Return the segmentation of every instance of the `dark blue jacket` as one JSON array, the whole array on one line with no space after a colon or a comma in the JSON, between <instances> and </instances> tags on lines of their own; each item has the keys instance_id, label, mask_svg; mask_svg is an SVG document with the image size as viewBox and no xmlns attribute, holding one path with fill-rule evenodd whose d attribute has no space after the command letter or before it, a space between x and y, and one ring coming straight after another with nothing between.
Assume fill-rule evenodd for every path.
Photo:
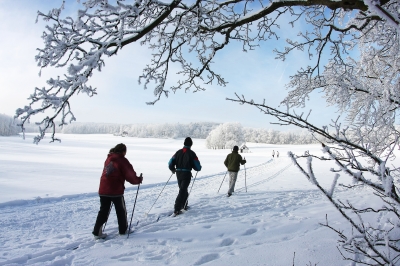
<instances>
[{"instance_id":1,"label":"dark blue jacket","mask_svg":"<svg viewBox=\"0 0 400 266\"><path fill-rule=\"evenodd\" d=\"M191 150L189 146L184 146L183 148L177 151L169 161L168 164L170 170L174 172L177 171L190 171L193 169L196 171L200 171L202 167L194 151Z\"/></svg>"}]
</instances>

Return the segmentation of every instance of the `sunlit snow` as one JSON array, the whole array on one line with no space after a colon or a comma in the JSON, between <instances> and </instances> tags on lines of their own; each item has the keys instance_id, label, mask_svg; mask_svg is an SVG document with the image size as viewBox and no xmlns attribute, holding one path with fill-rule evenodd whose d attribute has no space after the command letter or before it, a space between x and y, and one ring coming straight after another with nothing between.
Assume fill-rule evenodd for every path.
<instances>
[{"instance_id":1,"label":"sunlit snow","mask_svg":"<svg viewBox=\"0 0 400 266\"><path fill-rule=\"evenodd\" d=\"M147 216L147 213L171 175L166 164L175 151L182 147L183 139L158 139L126 138L109 135L64 135L62 143L49 143L45 140L38 145L31 144L32 134L25 141L18 137L0 137L0 223L1 227L0 250L0 265L316 265L349 265L342 258L336 246L338 237L330 230L319 224L326 222L326 215L331 225L347 231L350 227L347 223L316 188L312 186L292 163L286 152L290 150L301 155L306 149L322 155L320 145L300 145L296 146L247 143L251 153L242 154L247 159L246 170L240 170L235 192L231 198L226 197L227 177L222 185L221 191L217 193L226 172L223 162L230 150L210 150L205 148L205 140L194 139L193 149L200 159L203 169L197 175L189 200L190 210L178 217L170 217L178 190L174 175ZM110 236L105 240L94 240L91 234L99 207L98 183L103 163L109 149L122 141L128 148L127 157L137 172L144 174L144 182L140 187L132 224L135 231L128 238L118 235L116 216L113 210L105 230ZM323 162L316 162L313 169L322 186L330 188L335 174L328 171L333 166ZM125 199L130 220L137 187L126 183ZM279 151L280 158L271 158L271 150ZM352 190L350 197L357 197L363 190ZM334 195L348 192L336 187ZM346 178L341 176L339 182Z\"/></svg>"}]
</instances>

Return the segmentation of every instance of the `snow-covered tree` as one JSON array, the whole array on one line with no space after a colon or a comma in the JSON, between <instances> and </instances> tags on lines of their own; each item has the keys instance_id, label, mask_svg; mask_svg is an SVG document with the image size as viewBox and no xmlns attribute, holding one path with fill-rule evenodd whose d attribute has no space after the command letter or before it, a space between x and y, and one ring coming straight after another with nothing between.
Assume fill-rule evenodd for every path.
<instances>
[{"instance_id":1,"label":"snow-covered tree","mask_svg":"<svg viewBox=\"0 0 400 266\"><path fill-rule=\"evenodd\" d=\"M16 135L21 132L21 130L19 126L18 128L18 123L15 119L10 116L4 114L0 114L0 136L7 136Z\"/></svg>"},{"instance_id":2,"label":"snow-covered tree","mask_svg":"<svg viewBox=\"0 0 400 266\"><path fill-rule=\"evenodd\" d=\"M156 98L152 105L163 95L168 96L170 90L174 91L181 89L205 90L202 84L216 83L220 85L226 85L225 79L212 68L212 62L218 52L226 48L230 42L237 41L242 43L244 51L257 48L259 42L279 37L279 23L307 23L312 29L307 28L299 35L306 40L302 42L288 40L289 47L278 53L279 58L284 58L294 49L306 50L316 58L314 66L304 66L299 71L298 77L300 81L319 71L322 55L327 54L336 61L344 62L340 53L353 47L348 42L352 32L358 32L372 28L382 19L391 23L393 31L398 30L398 9L396 1L347 0L261 1L242 0L238 1L217 1L213 0L195 1L183 1L175 0L168 2L152 1L89 0L82 2L83 8L78 11L76 17L63 17L64 1L61 6L45 13L39 11L37 17L49 22L43 34L44 47L38 49L36 59L40 68L52 67L65 68L65 75L49 79L46 87L37 87L29 98L31 103L16 111L16 116L22 118L22 127L33 115L44 112L48 114L39 124L41 133L34 141L39 143L48 128L55 132L56 126L64 126L75 119L69 100L80 92L93 97L97 92L89 83L90 78L104 67L106 58L117 54L123 47L136 43L148 46L155 52L139 79L146 88L152 87ZM170 75L171 64L182 67L179 73L181 78L178 83L170 88L165 87L166 81ZM337 23L342 21L349 21L344 27ZM197 56L187 56L193 52Z\"/></svg>"},{"instance_id":3,"label":"snow-covered tree","mask_svg":"<svg viewBox=\"0 0 400 266\"><path fill-rule=\"evenodd\" d=\"M243 128L240 123L225 123L220 125L210 132L206 140L206 147L210 149L232 149L235 145L239 146L245 143Z\"/></svg>"},{"instance_id":4,"label":"snow-covered tree","mask_svg":"<svg viewBox=\"0 0 400 266\"><path fill-rule=\"evenodd\" d=\"M121 126L117 124L105 123L74 123L63 127L61 132L65 134L113 134L119 131L120 127Z\"/></svg>"},{"instance_id":5,"label":"snow-covered tree","mask_svg":"<svg viewBox=\"0 0 400 266\"><path fill-rule=\"evenodd\" d=\"M312 135L312 134L305 130L297 131L281 132L276 130L268 129L264 129L256 128L258 129L248 128L244 128L244 134L246 142L263 143L272 144L306 144L319 143Z\"/></svg>"},{"instance_id":6,"label":"snow-covered tree","mask_svg":"<svg viewBox=\"0 0 400 266\"><path fill-rule=\"evenodd\" d=\"M343 16L345 12L341 11L343 33L341 42L334 44L329 32L314 39L306 39L304 43L291 44L293 48L312 43L332 44L337 47L331 51L334 55L322 69L318 66L300 70L292 77L288 87L292 89L282 103L286 108L285 112L262 103L257 103L238 95L234 101L255 106L266 114L276 117L281 125L291 124L309 130L321 144L326 157L307 153L301 155L289 154L293 161L312 184L319 188L353 227L351 232L335 227L328 218L323 225L335 231L339 236L340 250L344 259L365 265L398 265L400 261L400 247L399 243L400 227L400 198L399 193L400 169L396 164L394 151L399 145L400 135L394 124L398 115L400 86L399 49L400 45L398 23L393 23L399 16L399 4L394 2L368 2L370 9L358 13L354 18L346 19ZM317 90L324 92L328 104L335 105L346 117L345 122L333 117L329 126L317 127L309 121L312 112L307 114L296 112L295 108L306 106L306 100L310 97L310 93ZM316 160L331 161L337 165L332 170L332 187L323 187L318 180L326 177L317 177L313 171L312 162ZM337 186L347 189L366 187L360 197L368 197L368 204L362 203L359 199L338 197L334 193ZM337 183L341 173L353 177L350 183ZM317 14L323 24L332 24L333 20L326 20L325 14ZM357 48L359 53L347 54L350 48ZM393 20L387 18L394 14ZM287 50L281 54L286 57ZM318 28L323 25L317 23Z\"/></svg>"},{"instance_id":7,"label":"snow-covered tree","mask_svg":"<svg viewBox=\"0 0 400 266\"><path fill-rule=\"evenodd\" d=\"M175 123L153 124L143 124L121 125L118 132L116 132L116 135L122 135L123 132L126 132L125 136L133 137L152 138L183 138L189 136L193 138L200 138L205 139L213 129L219 125L217 123L205 122L199 123L193 123L185 124Z\"/></svg>"}]
</instances>

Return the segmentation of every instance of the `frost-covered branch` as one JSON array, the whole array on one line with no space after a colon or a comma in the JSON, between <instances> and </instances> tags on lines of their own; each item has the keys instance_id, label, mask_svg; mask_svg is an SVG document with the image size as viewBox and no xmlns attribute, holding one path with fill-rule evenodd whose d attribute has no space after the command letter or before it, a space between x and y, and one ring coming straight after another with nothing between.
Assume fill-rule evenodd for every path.
<instances>
[{"instance_id":1,"label":"frost-covered branch","mask_svg":"<svg viewBox=\"0 0 400 266\"><path fill-rule=\"evenodd\" d=\"M393 127L387 126L387 131L381 131L375 123L368 124L368 130L356 126L347 126L336 120L332 120L330 126L318 127L309 122L309 115L299 114L288 108L286 112L268 106L264 103L256 103L252 100L246 100L244 96L236 95L237 99L227 99L235 102L251 105L257 108L263 113L275 117L280 125L292 125L308 129L321 144L323 152L328 156L318 156L306 152L301 155L289 154L293 162L312 184L319 189L340 213L351 225L354 231L346 232L333 227L327 223L323 225L337 232L339 236L340 251L344 259L368 265L395 265L400 255L399 237L400 229L400 214L399 209L400 205L399 188L399 168L388 165L391 160L395 158L394 150L399 144L399 132ZM326 188L321 185L313 169L312 164L312 159L335 162L335 167L330 169L334 174L331 187ZM382 203L380 208L362 205L357 200L354 204L349 200L342 199L343 195L335 192L339 187L350 190L363 188L364 193L369 193L369 200L374 203L378 200ZM351 177L352 183L348 185L339 183L339 172ZM300 163L306 158L305 167Z\"/></svg>"},{"instance_id":2,"label":"frost-covered branch","mask_svg":"<svg viewBox=\"0 0 400 266\"><path fill-rule=\"evenodd\" d=\"M76 17L63 17L64 1L60 8L54 8L49 13L38 12L38 19L43 19L48 23L42 36L45 45L39 49L36 58L39 68L54 67L64 69L64 76L48 80L48 88L44 88L34 96L29 98L30 104L17 110L16 117L20 117L22 121L21 127L34 116L39 113L50 114L38 124L42 129L42 134L34 141L39 142L47 129L53 128L55 119L62 122L56 126L61 126L75 120L70 103L70 98L79 93L86 93L90 97L96 94L96 89L88 85L90 78L103 68L107 57L114 56L124 47L136 43L149 47L154 52L138 81L146 88L152 88L156 100L148 102L153 105L163 95L168 96L170 91L175 91L180 89L198 91L204 90L206 85L216 84L224 86L228 83L212 66L216 54L234 41L242 43L243 51L256 49L260 42L280 38L280 24L287 23L293 24L306 23L311 27L299 34L300 40L288 40L288 47L282 51L277 51L278 58L285 59L293 49L306 50L310 58L316 55L315 66L302 66L291 84L300 89L302 82L324 86L326 82L320 75L324 70L322 64L326 56L346 67L352 67L343 56L348 54L358 40L357 33L375 27L375 23L398 17L397 3L387 0L372 4L360 0L346 1L319 0L291 1L251 1L247 0L221 1L208 0L163 2L150 0L138 1L128 4L121 0L89 0L82 3L82 9L78 11ZM168 88L166 82L171 75L178 75L180 79ZM172 66L181 68L177 73L171 73ZM391 95L395 98L398 94L392 91Z\"/></svg>"},{"instance_id":3,"label":"frost-covered branch","mask_svg":"<svg viewBox=\"0 0 400 266\"><path fill-rule=\"evenodd\" d=\"M350 253L354 253L354 248L363 255L374 260L378 265L390 264L391 262L390 258L385 254L384 250L380 250L378 247L385 243L385 239L376 239L370 235L371 231L376 231L376 229L371 227L365 228L360 216L361 223L358 223L345 211L349 209L356 214L363 213L356 209L349 204L349 206L347 206L340 201L333 198L333 186L330 191L325 190L318 182L312 170L312 157L308 157L307 162L307 166L308 170L306 170L299 164L295 155L289 152L289 156L294 163L313 185L317 187L326 197L341 214L352 226L356 230L358 235L357 238L349 238L341 232L329 226L328 222L321 225L334 229L334 231L338 233L342 240L341 241L344 249L345 249ZM399 249L395 246L398 239L393 239L390 244L390 248L399 253ZM378 230L382 235L386 232L383 230ZM335 186L338 177L337 174L334 181ZM374 264L367 264L368 265L376 265ZM383 211L387 211L385 208Z\"/></svg>"}]
</instances>

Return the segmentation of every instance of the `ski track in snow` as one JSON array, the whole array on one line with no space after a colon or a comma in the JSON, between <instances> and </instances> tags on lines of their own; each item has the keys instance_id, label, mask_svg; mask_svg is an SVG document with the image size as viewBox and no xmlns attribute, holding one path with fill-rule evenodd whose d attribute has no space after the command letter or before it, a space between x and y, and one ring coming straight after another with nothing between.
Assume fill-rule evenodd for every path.
<instances>
[{"instance_id":1,"label":"ski track in snow","mask_svg":"<svg viewBox=\"0 0 400 266\"><path fill-rule=\"evenodd\" d=\"M226 259L237 256L239 252L251 252L253 247L285 242L302 236L310 230L319 230L319 225L305 226L304 232L291 233L293 226L287 226L291 222L300 223L308 218L307 214L302 215L301 209L323 197L317 190L269 191L268 186L271 181L276 181L287 171L299 173L288 158L279 158L239 172L235 191L232 197L226 197L229 176L227 174L218 195L217 191L226 172L208 176L201 176L201 171L195 181L189 200L190 210L172 219L166 215L171 214L178 189L175 176L173 176L149 214L146 214L166 183L140 189L132 224L135 231L128 238L118 235L115 209L111 213L105 232L110 236L105 240L94 241L91 233L99 207L99 199L97 195L87 194L26 203L18 205L0 205L2 235L1 240L0 265L121 265L125 263L130 265L161 264L168 265L191 261L191 265L215 264L226 265ZM129 221L136 192L136 187L126 191L125 196ZM288 251L288 265L292 263L293 251ZM245 190L245 175L247 183L247 194ZM112 256L106 254L113 249ZM197 248L184 248L193 246Z\"/></svg>"}]
</instances>

